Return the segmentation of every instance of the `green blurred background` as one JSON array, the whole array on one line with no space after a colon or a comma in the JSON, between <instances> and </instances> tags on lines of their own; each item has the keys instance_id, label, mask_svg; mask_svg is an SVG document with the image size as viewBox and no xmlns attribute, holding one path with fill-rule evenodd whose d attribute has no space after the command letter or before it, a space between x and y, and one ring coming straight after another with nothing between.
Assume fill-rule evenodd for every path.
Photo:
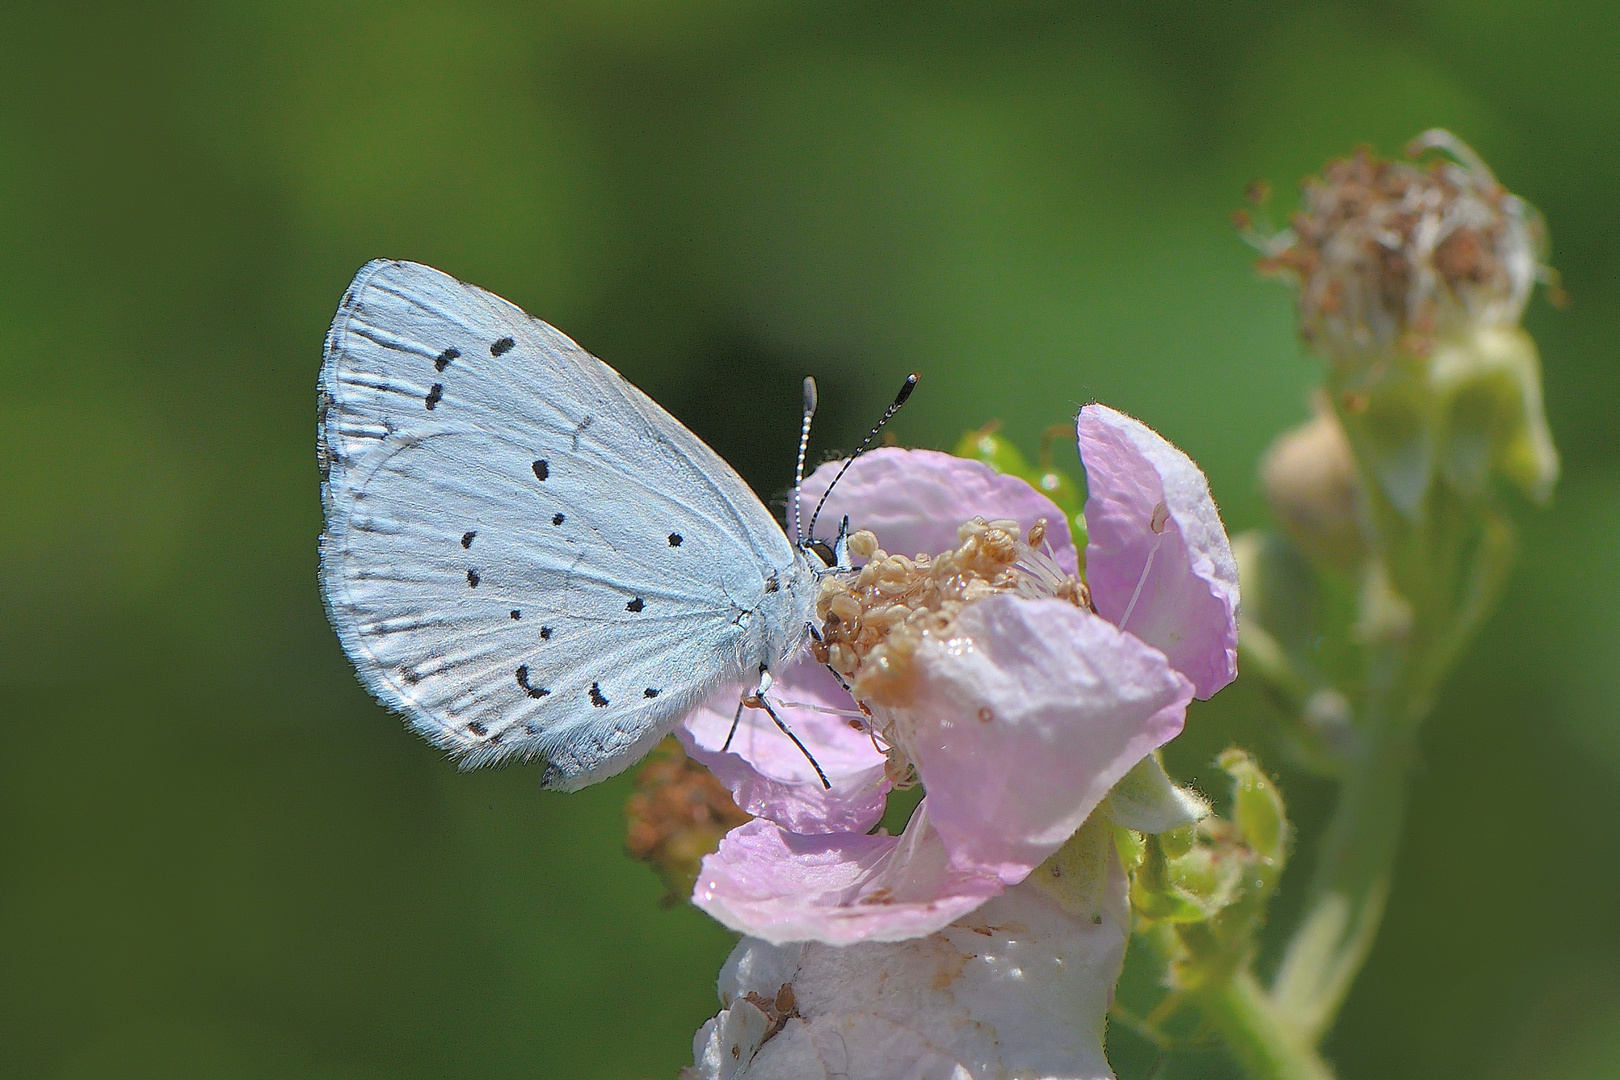
<instances>
[{"instance_id":1,"label":"green blurred background","mask_svg":"<svg viewBox=\"0 0 1620 1080\"><path fill-rule=\"evenodd\" d=\"M848 447L910 369L925 381L895 429L903 443L949 447L964 428L998 417L1031 454L1041 430L1095 397L1143 417L1204 464L1233 531L1264 523L1254 463L1275 433L1301 418L1318 368L1295 344L1288 291L1257 279L1227 220L1251 177L1271 177L1288 205L1296 179L1363 140L1392 153L1423 127L1450 126L1547 215L1573 307L1531 306L1565 477L1553 508L1532 520L1512 589L1433 717L1387 928L1328 1048L1346 1078L1620 1077L1620 434L1616 332L1620 325L1620 6L1594 2L964 4L615 1L328 3L6 6L0 20L0 349L0 1074L21 1077L672 1077L716 1003L712 981L732 938L689 907L659 908L659 883L620 853L625 778L567 797L538 792L533 769L459 773L362 692L325 623L316 586L315 380L323 334L350 275L377 255L422 260L510 297L614 364L714 444L768 497L789 481L800 375L816 373L824 390L819 448ZM1243 684L1193 716L1179 762L1196 774L1244 715ZM1285 788L1306 824L1322 817L1322 787L1285 773Z\"/></svg>"}]
</instances>

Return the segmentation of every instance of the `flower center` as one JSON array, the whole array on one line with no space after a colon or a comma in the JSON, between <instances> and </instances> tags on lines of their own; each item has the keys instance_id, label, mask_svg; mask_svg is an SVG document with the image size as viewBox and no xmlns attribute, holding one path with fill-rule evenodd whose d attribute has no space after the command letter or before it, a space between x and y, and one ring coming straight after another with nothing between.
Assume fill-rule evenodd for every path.
<instances>
[{"instance_id":1,"label":"flower center","mask_svg":"<svg viewBox=\"0 0 1620 1080\"><path fill-rule=\"evenodd\" d=\"M822 624L820 640L812 645L813 656L849 681L855 698L873 710L874 732L891 746L891 772L904 776L908 769L893 753L907 741L894 727L892 709L903 709L912 702L915 683L914 657L926 639L947 639L957 615L971 603L995 593L1011 593L1032 598L1060 598L1091 611L1090 595L1084 582L1057 564L1045 539L1046 521L1042 518L1024 536L1017 521L975 518L959 527L957 548L937 555L919 554L913 559L883 551L873 533L863 530L850 536L850 553L868 561L854 573L824 577L815 607Z\"/></svg>"}]
</instances>

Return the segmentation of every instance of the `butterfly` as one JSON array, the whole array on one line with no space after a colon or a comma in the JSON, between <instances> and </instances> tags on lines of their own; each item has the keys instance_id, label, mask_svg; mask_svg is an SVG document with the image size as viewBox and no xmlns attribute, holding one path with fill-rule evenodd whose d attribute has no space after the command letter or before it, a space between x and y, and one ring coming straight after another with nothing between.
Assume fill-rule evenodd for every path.
<instances>
[{"instance_id":1,"label":"butterfly","mask_svg":"<svg viewBox=\"0 0 1620 1080\"><path fill-rule=\"evenodd\" d=\"M810 633L818 579L834 562L825 545L794 542L726 461L641 391L552 327L488 292L418 263L377 260L361 269L346 292L326 339L319 387L318 447L325 525L320 541L320 581L328 616L365 687L420 733L471 767L512 758L545 761L541 785L571 791L620 772L646 753L695 707L728 682L755 687L750 703L762 708L771 673L793 659Z\"/></svg>"}]
</instances>

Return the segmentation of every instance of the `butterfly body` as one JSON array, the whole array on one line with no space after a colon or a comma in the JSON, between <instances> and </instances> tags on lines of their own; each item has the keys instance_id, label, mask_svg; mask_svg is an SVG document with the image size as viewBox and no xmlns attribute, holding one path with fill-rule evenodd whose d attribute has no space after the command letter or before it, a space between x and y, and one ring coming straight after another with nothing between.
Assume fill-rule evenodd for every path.
<instances>
[{"instance_id":1,"label":"butterfly body","mask_svg":"<svg viewBox=\"0 0 1620 1080\"><path fill-rule=\"evenodd\" d=\"M328 334L320 383L319 453L326 527L321 539L321 587L332 623L366 687L422 734L472 766L514 757L546 760L545 786L572 790L613 774L633 763L697 705L727 683L748 687L795 655L808 633L821 560L791 542L750 489L717 454L638 389L556 330L494 295L416 263L376 261L356 275Z\"/></svg>"}]
</instances>

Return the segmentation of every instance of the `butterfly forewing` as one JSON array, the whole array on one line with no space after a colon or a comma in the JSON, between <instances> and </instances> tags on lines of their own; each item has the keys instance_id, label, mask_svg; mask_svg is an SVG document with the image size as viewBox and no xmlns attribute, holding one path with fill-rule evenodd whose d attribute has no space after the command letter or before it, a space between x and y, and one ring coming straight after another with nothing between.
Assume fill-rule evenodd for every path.
<instances>
[{"instance_id":1,"label":"butterfly forewing","mask_svg":"<svg viewBox=\"0 0 1620 1080\"><path fill-rule=\"evenodd\" d=\"M375 262L353 282L329 334L321 380L321 458L327 527L322 539L322 590L344 646L370 690L435 742L477 764L513 755L546 758L553 786L576 787L623 769L718 685L743 678L751 657L747 622L774 579L794 563L794 550L767 511L724 461L648 398L563 335L498 297L415 263Z\"/></svg>"}]
</instances>

